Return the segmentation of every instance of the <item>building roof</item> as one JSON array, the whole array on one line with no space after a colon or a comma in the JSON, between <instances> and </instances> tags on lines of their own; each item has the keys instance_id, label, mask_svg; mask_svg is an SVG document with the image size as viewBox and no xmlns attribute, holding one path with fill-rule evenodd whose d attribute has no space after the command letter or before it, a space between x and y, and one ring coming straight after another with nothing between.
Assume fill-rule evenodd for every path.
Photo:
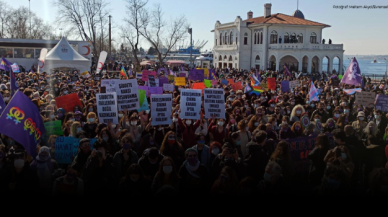
<instances>
[{"instance_id":1,"label":"building roof","mask_svg":"<svg viewBox=\"0 0 388 217\"><path fill-rule=\"evenodd\" d=\"M304 15L300 10L296 10L292 15L292 16L300 18L305 19Z\"/></svg>"},{"instance_id":2,"label":"building roof","mask_svg":"<svg viewBox=\"0 0 388 217\"><path fill-rule=\"evenodd\" d=\"M271 14L271 16L266 18L264 16L260 17L253 18L245 20L245 22L251 22L251 24L279 24L298 25L308 25L315 26L330 27L329 25L312 21L292 16L280 13L275 13L277 14Z\"/></svg>"}]
</instances>

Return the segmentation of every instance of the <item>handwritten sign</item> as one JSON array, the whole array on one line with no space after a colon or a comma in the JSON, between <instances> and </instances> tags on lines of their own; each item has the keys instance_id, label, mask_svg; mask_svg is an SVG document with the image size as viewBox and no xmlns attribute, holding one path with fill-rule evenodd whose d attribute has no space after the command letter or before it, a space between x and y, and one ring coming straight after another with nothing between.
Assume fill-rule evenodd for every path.
<instances>
[{"instance_id":1,"label":"handwritten sign","mask_svg":"<svg viewBox=\"0 0 388 217\"><path fill-rule=\"evenodd\" d=\"M139 107L138 85L136 79L129 79L127 80L120 80L116 82L116 88L117 98L118 110L120 111L127 110L131 110L138 109Z\"/></svg>"},{"instance_id":2,"label":"handwritten sign","mask_svg":"<svg viewBox=\"0 0 388 217\"><path fill-rule=\"evenodd\" d=\"M106 93L111 93L116 92L116 82L120 80L118 79L103 79L101 82L101 87L105 87L106 89Z\"/></svg>"},{"instance_id":3,"label":"handwritten sign","mask_svg":"<svg viewBox=\"0 0 388 217\"><path fill-rule=\"evenodd\" d=\"M151 95L150 99L151 101L151 119L152 117L151 125L154 126L171 124L172 122L171 116L172 102L172 95L170 94L163 94L159 95Z\"/></svg>"},{"instance_id":4,"label":"handwritten sign","mask_svg":"<svg viewBox=\"0 0 388 217\"><path fill-rule=\"evenodd\" d=\"M168 85L169 81L167 77L160 77L159 80L159 87L163 87L163 86L166 82Z\"/></svg>"},{"instance_id":5,"label":"handwritten sign","mask_svg":"<svg viewBox=\"0 0 388 217\"><path fill-rule=\"evenodd\" d=\"M163 84L163 89L164 91L168 91L173 92L174 90L174 85L172 84L165 84L167 83Z\"/></svg>"},{"instance_id":6,"label":"handwritten sign","mask_svg":"<svg viewBox=\"0 0 388 217\"><path fill-rule=\"evenodd\" d=\"M204 90L204 100L205 118L209 118L216 117L217 119L221 118L225 119L225 107L224 94L224 90L222 89L218 89L208 88Z\"/></svg>"},{"instance_id":7,"label":"handwritten sign","mask_svg":"<svg viewBox=\"0 0 388 217\"><path fill-rule=\"evenodd\" d=\"M148 80L150 88L151 87L156 87L155 77L152 75L148 75Z\"/></svg>"},{"instance_id":8,"label":"handwritten sign","mask_svg":"<svg viewBox=\"0 0 388 217\"><path fill-rule=\"evenodd\" d=\"M388 112L388 95L384 95L378 94L376 97L376 103L375 107L377 110L381 110L383 112Z\"/></svg>"},{"instance_id":9,"label":"handwritten sign","mask_svg":"<svg viewBox=\"0 0 388 217\"><path fill-rule=\"evenodd\" d=\"M56 160L58 164L71 164L73 160L74 156L73 155L73 151L74 137L57 137L55 143L55 160Z\"/></svg>"},{"instance_id":10,"label":"handwritten sign","mask_svg":"<svg viewBox=\"0 0 388 217\"><path fill-rule=\"evenodd\" d=\"M302 86L301 85L299 80L292 80L294 81L290 81L289 84L290 88L292 89L298 87Z\"/></svg>"},{"instance_id":11,"label":"handwritten sign","mask_svg":"<svg viewBox=\"0 0 388 217\"><path fill-rule=\"evenodd\" d=\"M59 119L58 121L54 121L46 122L44 124L46 131L46 135L56 135L60 136L63 135L62 126L61 122Z\"/></svg>"},{"instance_id":12,"label":"handwritten sign","mask_svg":"<svg viewBox=\"0 0 388 217\"><path fill-rule=\"evenodd\" d=\"M106 123L110 122L113 124L118 124L118 119L116 93L98 93L97 95L96 93L97 108L99 123L103 123L108 124Z\"/></svg>"},{"instance_id":13,"label":"handwritten sign","mask_svg":"<svg viewBox=\"0 0 388 217\"><path fill-rule=\"evenodd\" d=\"M288 92L290 89L290 85L289 87L290 84L288 80L285 80L281 82L281 89L283 93Z\"/></svg>"},{"instance_id":14,"label":"handwritten sign","mask_svg":"<svg viewBox=\"0 0 388 217\"><path fill-rule=\"evenodd\" d=\"M163 88L161 87L150 87L149 89L151 97L152 95L153 94L163 94Z\"/></svg>"},{"instance_id":15,"label":"handwritten sign","mask_svg":"<svg viewBox=\"0 0 388 217\"><path fill-rule=\"evenodd\" d=\"M142 75L142 80L144 81L148 81L149 74L150 75L156 76L156 72L154 71L143 70Z\"/></svg>"},{"instance_id":16,"label":"handwritten sign","mask_svg":"<svg viewBox=\"0 0 388 217\"><path fill-rule=\"evenodd\" d=\"M185 77L175 77L175 86L185 86L186 84L186 82Z\"/></svg>"},{"instance_id":17,"label":"handwritten sign","mask_svg":"<svg viewBox=\"0 0 388 217\"><path fill-rule=\"evenodd\" d=\"M243 89L242 88L241 82L236 82L238 83L234 83L232 86L232 89L235 91Z\"/></svg>"},{"instance_id":18,"label":"handwritten sign","mask_svg":"<svg viewBox=\"0 0 388 217\"><path fill-rule=\"evenodd\" d=\"M204 79L204 70L202 70L192 69L191 71L190 69L189 75L189 79L195 81L203 81Z\"/></svg>"},{"instance_id":19,"label":"handwritten sign","mask_svg":"<svg viewBox=\"0 0 388 217\"><path fill-rule=\"evenodd\" d=\"M181 96L180 102L180 106L181 110L180 117L182 119L187 119L200 120L201 102L202 90L186 89L181 89L181 93L180 98Z\"/></svg>"},{"instance_id":20,"label":"handwritten sign","mask_svg":"<svg viewBox=\"0 0 388 217\"><path fill-rule=\"evenodd\" d=\"M370 92L362 91L360 92L356 92L355 95L355 104L358 105L368 106L372 104L373 106L376 98L376 93L374 92Z\"/></svg>"},{"instance_id":21,"label":"handwritten sign","mask_svg":"<svg viewBox=\"0 0 388 217\"><path fill-rule=\"evenodd\" d=\"M276 90L276 79L274 78L268 78L267 81L268 85L268 89L272 90Z\"/></svg>"},{"instance_id":22,"label":"handwritten sign","mask_svg":"<svg viewBox=\"0 0 388 217\"><path fill-rule=\"evenodd\" d=\"M67 112L73 112L73 110L75 106L80 106L82 109L82 104L79 98L77 93L73 93L67 95L56 97L55 99L57 107L58 108L62 108Z\"/></svg>"}]
</instances>

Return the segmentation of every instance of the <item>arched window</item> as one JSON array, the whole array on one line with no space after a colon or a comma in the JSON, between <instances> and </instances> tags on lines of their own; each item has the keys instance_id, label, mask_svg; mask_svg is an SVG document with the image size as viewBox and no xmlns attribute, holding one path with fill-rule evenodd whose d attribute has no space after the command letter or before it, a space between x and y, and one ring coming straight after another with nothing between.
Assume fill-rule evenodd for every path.
<instances>
[{"instance_id":1,"label":"arched window","mask_svg":"<svg viewBox=\"0 0 388 217\"><path fill-rule=\"evenodd\" d=\"M276 31L272 31L271 34L270 40L270 44L277 44L277 41L278 35Z\"/></svg>"},{"instance_id":2,"label":"arched window","mask_svg":"<svg viewBox=\"0 0 388 217\"><path fill-rule=\"evenodd\" d=\"M286 32L284 35L284 43L289 43L289 34Z\"/></svg>"},{"instance_id":3,"label":"arched window","mask_svg":"<svg viewBox=\"0 0 388 217\"><path fill-rule=\"evenodd\" d=\"M222 56L220 55L218 59L220 60L218 61L222 61Z\"/></svg>"},{"instance_id":4,"label":"arched window","mask_svg":"<svg viewBox=\"0 0 388 217\"><path fill-rule=\"evenodd\" d=\"M257 44L260 44L260 32L258 32L257 35Z\"/></svg>"},{"instance_id":5,"label":"arched window","mask_svg":"<svg viewBox=\"0 0 388 217\"><path fill-rule=\"evenodd\" d=\"M294 33L291 34L291 40L290 38L291 42L292 43L296 43L297 42L296 39L296 34Z\"/></svg>"},{"instance_id":6,"label":"arched window","mask_svg":"<svg viewBox=\"0 0 388 217\"><path fill-rule=\"evenodd\" d=\"M260 62L260 56L258 54L255 59L255 62Z\"/></svg>"},{"instance_id":7,"label":"arched window","mask_svg":"<svg viewBox=\"0 0 388 217\"><path fill-rule=\"evenodd\" d=\"M229 61L233 61L233 59L231 55L230 54Z\"/></svg>"},{"instance_id":8,"label":"arched window","mask_svg":"<svg viewBox=\"0 0 388 217\"><path fill-rule=\"evenodd\" d=\"M247 45L248 43L248 33L245 33L244 36L244 45Z\"/></svg>"},{"instance_id":9,"label":"arched window","mask_svg":"<svg viewBox=\"0 0 388 217\"><path fill-rule=\"evenodd\" d=\"M222 33L220 33L220 45L222 45Z\"/></svg>"},{"instance_id":10,"label":"arched window","mask_svg":"<svg viewBox=\"0 0 388 217\"><path fill-rule=\"evenodd\" d=\"M257 42L257 33L255 31L254 40L254 44L258 43Z\"/></svg>"},{"instance_id":11,"label":"arched window","mask_svg":"<svg viewBox=\"0 0 388 217\"><path fill-rule=\"evenodd\" d=\"M312 32L310 38L310 43L314 43L313 44L317 43L317 39L316 34L315 32Z\"/></svg>"},{"instance_id":12,"label":"arched window","mask_svg":"<svg viewBox=\"0 0 388 217\"><path fill-rule=\"evenodd\" d=\"M225 54L224 59L224 61L227 61L227 56Z\"/></svg>"},{"instance_id":13,"label":"arched window","mask_svg":"<svg viewBox=\"0 0 388 217\"><path fill-rule=\"evenodd\" d=\"M298 43L303 43L303 35L304 34L300 33L297 38Z\"/></svg>"},{"instance_id":14,"label":"arched window","mask_svg":"<svg viewBox=\"0 0 388 217\"><path fill-rule=\"evenodd\" d=\"M233 43L233 33L231 30L229 40L231 42L229 42L231 46Z\"/></svg>"},{"instance_id":15,"label":"arched window","mask_svg":"<svg viewBox=\"0 0 388 217\"><path fill-rule=\"evenodd\" d=\"M263 44L263 32L260 32L260 44Z\"/></svg>"},{"instance_id":16,"label":"arched window","mask_svg":"<svg viewBox=\"0 0 388 217\"><path fill-rule=\"evenodd\" d=\"M226 32L225 34L224 38L225 36L224 40L224 44L227 45L228 43L228 36Z\"/></svg>"}]
</instances>

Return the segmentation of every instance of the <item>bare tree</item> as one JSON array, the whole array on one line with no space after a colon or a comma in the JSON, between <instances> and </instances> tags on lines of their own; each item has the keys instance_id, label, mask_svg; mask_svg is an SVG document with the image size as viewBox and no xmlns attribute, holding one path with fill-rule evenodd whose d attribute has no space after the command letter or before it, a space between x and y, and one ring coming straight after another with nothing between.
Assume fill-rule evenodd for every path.
<instances>
[{"instance_id":1,"label":"bare tree","mask_svg":"<svg viewBox=\"0 0 388 217\"><path fill-rule=\"evenodd\" d=\"M160 4L157 4L152 12L149 20L143 20L144 26L140 32L141 35L154 47L160 64L162 64L168 53L173 49L174 49L176 44L182 40L187 36L187 30L188 26L187 21L185 16L183 15L177 18L171 20L169 24L166 24L166 21L164 21L164 15Z\"/></svg>"},{"instance_id":2,"label":"bare tree","mask_svg":"<svg viewBox=\"0 0 388 217\"><path fill-rule=\"evenodd\" d=\"M140 32L148 23L148 12L146 6L149 0L126 0L127 16L124 20L126 25L121 27L122 35L127 43L129 44L130 48L129 49L132 53L135 65L139 65L140 61L138 57L138 48L140 41L141 34Z\"/></svg>"},{"instance_id":3,"label":"bare tree","mask_svg":"<svg viewBox=\"0 0 388 217\"><path fill-rule=\"evenodd\" d=\"M80 37L84 40L90 41L93 45L93 55L97 56L101 50L97 51L97 47L102 47L96 45L97 41L101 36L99 32L97 32L98 26L103 26L102 24L106 21L108 13L107 4L108 6L107 0L56 0L53 5L59 8L57 20L59 25L66 25L70 28L76 28Z\"/></svg>"}]
</instances>

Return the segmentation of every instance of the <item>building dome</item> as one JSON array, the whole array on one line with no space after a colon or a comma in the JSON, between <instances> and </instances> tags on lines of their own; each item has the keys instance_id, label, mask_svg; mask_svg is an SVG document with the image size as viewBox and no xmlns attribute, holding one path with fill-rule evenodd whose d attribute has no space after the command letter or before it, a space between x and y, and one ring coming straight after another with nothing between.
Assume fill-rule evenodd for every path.
<instances>
[{"instance_id":1,"label":"building dome","mask_svg":"<svg viewBox=\"0 0 388 217\"><path fill-rule=\"evenodd\" d=\"M303 19L305 19L303 14L300 10L296 10L292 15L292 16L297 17Z\"/></svg>"}]
</instances>

